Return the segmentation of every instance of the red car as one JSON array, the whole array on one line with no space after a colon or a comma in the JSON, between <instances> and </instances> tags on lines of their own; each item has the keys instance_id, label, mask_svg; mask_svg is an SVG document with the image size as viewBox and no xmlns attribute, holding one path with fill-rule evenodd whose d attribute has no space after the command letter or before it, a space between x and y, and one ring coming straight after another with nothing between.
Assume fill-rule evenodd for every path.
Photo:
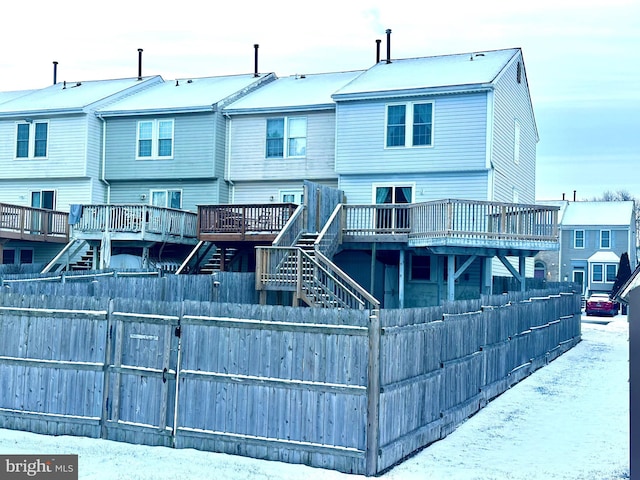
<instances>
[{"instance_id":1,"label":"red car","mask_svg":"<svg viewBox=\"0 0 640 480\"><path fill-rule=\"evenodd\" d=\"M587 299L586 304L585 311L587 315L605 315L616 316L619 310L619 304L611 300L608 294L604 293L594 293Z\"/></svg>"}]
</instances>

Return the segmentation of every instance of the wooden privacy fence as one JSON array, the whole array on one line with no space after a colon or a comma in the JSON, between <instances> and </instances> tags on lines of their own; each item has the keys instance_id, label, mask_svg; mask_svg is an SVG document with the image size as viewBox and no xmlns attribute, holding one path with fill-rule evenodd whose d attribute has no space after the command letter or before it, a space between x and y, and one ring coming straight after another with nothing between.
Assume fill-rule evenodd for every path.
<instances>
[{"instance_id":1,"label":"wooden privacy fence","mask_svg":"<svg viewBox=\"0 0 640 480\"><path fill-rule=\"evenodd\" d=\"M299 308L184 301L167 303L129 299L106 299L0 294L0 427L50 434L68 434L179 448L192 448L309 465L367 475L377 474L424 446L449 434L456 425L529 373L566 351L580 340L580 296L571 292L518 301L508 296L486 297L486 306L475 312L454 313L472 304L407 310L380 310L380 318L367 311Z\"/></svg>"}]
</instances>

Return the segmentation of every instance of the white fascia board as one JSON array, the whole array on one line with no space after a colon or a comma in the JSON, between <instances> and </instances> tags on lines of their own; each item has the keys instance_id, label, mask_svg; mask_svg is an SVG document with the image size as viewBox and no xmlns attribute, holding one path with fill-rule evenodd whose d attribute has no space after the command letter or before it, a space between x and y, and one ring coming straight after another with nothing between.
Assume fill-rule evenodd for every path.
<instances>
[{"instance_id":1,"label":"white fascia board","mask_svg":"<svg viewBox=\"0 0 640 480\"><path fill-rule=\"evenodd\" d=\"M293 106L271 107L257 108L235 109L232 108L228 109L223 109L223 114L234 115L265 114L274 113L302 112L303 111L318 111L335 110L337 106L333 103L328 104L309 105Z\"/></svg>"},{"instance_id":2,"label":"white fascia board","mask_svg":"<svg viewBox=\"0 0 640 480\"><path fill-rule=\"evenodd\" d=\"M137 110L123 110L101 111L99 116L106 117L141 116L150 115L172 114L214 112L216 111L216 107L212 105L207 106L191 107L178 107Z\"/></svg>"},{"instance_id":3,"label":"white fascia board","mask_svg":"<svg viewBox=\"0 0 640 480\"><path fill-rule=\"evenodd\" d=\"M363 92L342 94L338 93L331 96L335 101L356 100L371 100L389 98L426 96L484 92L494 90L494 84L476 84L474 85L464 85L444 87L406 89L394 90L388 90L369 92Z\"/></svg>"}]
</instances>

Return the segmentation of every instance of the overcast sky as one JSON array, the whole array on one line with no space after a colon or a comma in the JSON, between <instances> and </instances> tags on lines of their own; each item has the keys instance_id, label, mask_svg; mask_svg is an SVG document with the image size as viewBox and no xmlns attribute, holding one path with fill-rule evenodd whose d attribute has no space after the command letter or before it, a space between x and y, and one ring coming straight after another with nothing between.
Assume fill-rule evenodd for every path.
<instances>
[{"instance_id":1,"label":"overcast sky","mask_svg":"<svg viewBox=\"0 0 640 480\"><path fill-rule=\"evenodd\" d=\"M391 28L391 58L404 58L517 47L522 47L539 134L536 190L538 199L572 198L574 189L578 199L587 199L609 190L625 190L640 199L640 3L636 0L538 0L534 2L518 2L506 0L423 2L408 0L243 1L234 2L143 0L111 0L107 2L34 0L4 4L0 21L0 91L46 87L53 82L53 60L58 61L58 80L77 81L138 76L138 48L143 48L143 75L159 74L165 79L251 73L254 65L254 44L259 44L259 70L282 76L299 73L330 72L369 68L375 61L375 39L382 39L383 58L386 50L386 29Z\"/></svg>"}]
</instances>

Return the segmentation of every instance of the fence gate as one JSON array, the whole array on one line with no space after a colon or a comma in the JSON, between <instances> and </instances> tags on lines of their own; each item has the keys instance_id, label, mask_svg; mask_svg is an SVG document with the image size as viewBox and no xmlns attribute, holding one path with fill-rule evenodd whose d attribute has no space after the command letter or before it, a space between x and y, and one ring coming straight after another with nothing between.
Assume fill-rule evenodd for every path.
<instances>
[{"instance_id":1,"label":"fence gate","mask_svg":"<svg viewBox=\"0 0 640 480\"><path fill-rule=\"evenodd\" d=\"M106 354L108 361L104 392L106 396L103 405L103 426L101 437L112 440L151 445L173 446L175 430L176 368L178 359L179 317L175 316L125 313L115 312L110 316L109 327L109 338Z\"/></svg>"}]
</instances>

